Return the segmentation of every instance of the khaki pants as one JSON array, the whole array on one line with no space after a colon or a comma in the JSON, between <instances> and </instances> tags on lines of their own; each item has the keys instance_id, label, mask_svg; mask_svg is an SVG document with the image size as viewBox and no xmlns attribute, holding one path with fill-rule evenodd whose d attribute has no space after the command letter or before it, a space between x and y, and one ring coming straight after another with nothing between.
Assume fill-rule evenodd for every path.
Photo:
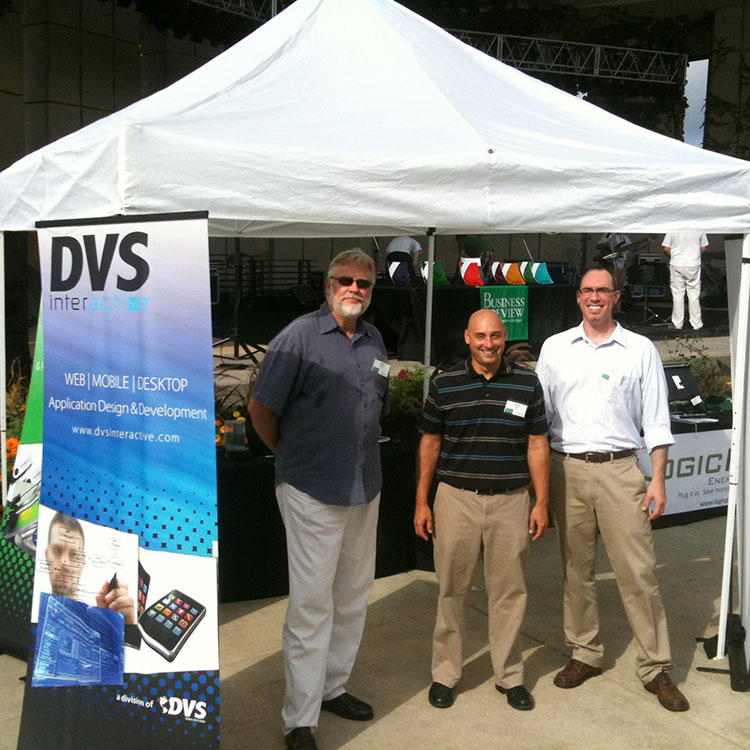
<instances>
[{"instance_id":1,"label":"khaki pants","mask_svg":"<svg viewBox=\"0 0 750 750\"><path fill-rule=\"evenodd\" d=\"M591 463L552 452L550 471L550 507L558 538L564 570L564 626L567 644L573 649L572 657L594 667L601 666L604 649L600 641L595 578L597 532L600 532L612 565L620 594L636 643L636 674L645 685L660 672L672 667L666 619L655 571L656 567L649 517L641 509L647 487L634 457L598 464Z\"/></svg>"},{"instance_id":2,"label":"khaki pants","mask_svg":"<svg viewBox=\"0 0 750 750\"><path fill-rule=\"evenodd\" d=\"M496 684L507 689L523 684L523 665L518 635L523 618L527 599L524 571L529 545L529 495L525 488L496 495L481 495L439 483L434 508L434 559L440 589L433 641L432 680L453 688L461 676L463 661L462 639L464 623L464 607L482 547L484 547L484 568L488 599L490 651Z\"/></svg>"}]
</instances>

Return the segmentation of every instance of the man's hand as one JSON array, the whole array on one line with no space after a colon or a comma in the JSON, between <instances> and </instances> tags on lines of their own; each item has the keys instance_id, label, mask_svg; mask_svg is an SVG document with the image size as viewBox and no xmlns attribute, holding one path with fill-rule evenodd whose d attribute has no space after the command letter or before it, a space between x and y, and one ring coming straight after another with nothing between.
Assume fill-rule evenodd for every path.
<instances>
[{"instance_id":1,"label":"man's hand","mask_svg":"<svg viewBox=\"0 0 750 750\"><path fill-rule=\"evenodd\" d=\"M530 519L529 532L532 536L531 541L535 541L542 537L546 532L549 523L548 514L548 507L546 503L539 503L537 502L531 512Z\"/></svg>"},{"instance_id":2,"label":"man's hand","mask_svg":"<svg viewBox=\"0 0 750 750\"><path fill-rule=\"evenodd\" d=\"M118 580L118 584L116 588L109 592L109 581L105 581L100 590L96 595L96 603L98 607L105 608L119 612L124 615L126 625L136 625L136 612L134 600L129 596L127 584Z\"/></svg>"},{"instance_id":3,"label":"man's hand","mask_svg":"<svg viewBox=\"0 0 750 750\"><path fill-rule=\"evenodd\" d=\"M437 465L442 442L442 435L424 433L420 441L417 457L417 483L416 500L414 521L415 533L420 537L427 541L433 532L433 516L428 503L429 490Z\"/></svg>"},{"instance_id":4,"label":"man's hand","mask_svg":"<svg viewBox=\"0 0 750 750\"><path fill-rule=\"evenodd\" d=\"M647 490L645 499L641 509L648 514L651 505L653 502L653 508L649 514L649 520L653 520L662 515L667 501L665 481L665 477L669 446L657 446L653 448L650 454L652 469L652 478Z\"/></svg>"},{"instance_id":5,"label":"man's hand","mask_svg":"<svg viewBox=\"0 0 750 750\"><path fill-rule=\"evenodd\" d=\"M641 510L648 513L652 502L653 506L649 514L649 520L653 520L661 516L665 508L667 500L665 485L664 481L653 479L648 486L645 499Z\"/></svg>"},{"instance_id":6,"label":"man's hand","mask_svg":"<svg viewBox=\"0 0 750 750\"><path fill-rule=\"evenodd\" d=\"M420 504L416 508L414 519L414 523L415 533L426 541L429 541L429 538L433 531L433 518L432 513L428 505L424 504L425 505Z\"/></svg>"}]
</instances>

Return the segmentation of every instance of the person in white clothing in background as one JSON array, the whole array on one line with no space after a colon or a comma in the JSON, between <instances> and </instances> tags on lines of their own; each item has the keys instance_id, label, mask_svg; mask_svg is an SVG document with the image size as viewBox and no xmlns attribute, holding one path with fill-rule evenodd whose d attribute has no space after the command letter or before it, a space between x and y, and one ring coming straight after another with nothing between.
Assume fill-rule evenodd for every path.
<instances>
[{"instance_id":1,"label":"person in white clothing in background","mask_svg":"<svg viewBox=\"0 0 750 750\"><path fill-rule=\"evenodd\" d=\"M662 245L670 260L670 285L673 303L672 322L671 328L682 329L684 322L684 298L687 293L690 326L695 330L701 329L703 325L700 305L701 273L701 255L707 250L708 240L705 233L667 233L664 237Z\"/></svg>"}]
</instances>

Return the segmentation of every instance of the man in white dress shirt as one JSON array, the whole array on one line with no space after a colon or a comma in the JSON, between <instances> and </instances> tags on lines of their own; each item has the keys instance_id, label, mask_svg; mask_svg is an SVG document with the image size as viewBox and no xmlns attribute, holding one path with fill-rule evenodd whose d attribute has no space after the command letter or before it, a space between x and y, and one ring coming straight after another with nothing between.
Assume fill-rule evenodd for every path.
<instances>
[{"instance_id":1,"label":"man in white dress shirt","mask_svg":"<svg viewBox=\"0 0 750 750\"><path fill-rule=\"evenodd\" d=\"M690 325L695 330L699 330L703 325L699 298L701 289L701 258L708 245L708 240L705 234L697 233L667 233L662 242L663 249L670 259L670 287L673 301L672 328L681 329L684 323L685 306L684 301L687 294Z\"/></svg>"},{"instance_id":2,"label":"man in white dress shirt","mask_svg":"<svg viewBox=\"0 0 750 750\"><path fill-rule=\"evenodd\" d=\"M595 580L597 533L601 533L636 642L636 673L647 691L656 694L661 705L671 711L687 711L689 704L670 678L671 656L665 615L658 584L650 521L662 514L666 503L665 476L668 448L672 443L665 376L659 356L650 340L626 330L612 319L612 310L619 297L612 274L606 269L593 269L584 274L576 297L584 318L580 326L550 337L543 345L536 371L544 391L551 446L550 487L550 510L556 528L564 570L564 626L567 644L572 647L572 659L553 681L560 688L574 688L600 673L604 648L600 642ZM647 486L634 453L644 444L651 455L652 478Z\"/></svg>"}]
</instances>

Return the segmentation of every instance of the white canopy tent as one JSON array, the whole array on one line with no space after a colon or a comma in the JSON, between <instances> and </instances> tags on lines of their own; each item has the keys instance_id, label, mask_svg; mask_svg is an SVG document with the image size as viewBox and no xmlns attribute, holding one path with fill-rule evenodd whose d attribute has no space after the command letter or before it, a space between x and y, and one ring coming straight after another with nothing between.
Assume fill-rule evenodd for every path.
<instances>
[{"instance_id":1,"label":"white canopy tent","mask_svg":"<svg viewBox=\"0 0 750 750\"><path fill-rule=\"evenodd\" d=\"M469 47L392 0L298 0L243 41L168 88L26 156L0 174L0 230L33 230L37 220L209 210L209 231L216 236L294 237L429 234L428 260L434 259L434 234L480 234L518 232L692 231L747 234L750 230L750 163L705 151L647 131L521 73ZM429 362L431 283L428 287L426 366ZM744 391L735 395L735 413L744 414ZM733 449L734 478L741 452ZM746 237L743 255L750 260L750 245Z\"/></svg>"},{"instance_id":2,"label":"white canopy tent","mask_svg":"<svg viewBox=\"0 0 750 750\"><path fill-rule=\"evenodd\" d=\"M440 233L654 231L744 232L750 225L750 163L684 145L636 126L490 58L390 0L298 0L243 41L168 88L28 155L0 174L0 229L31 230L38 219L209 209L211 234L253 236L339 236L423 233L428 226Z\"/></svg>"}]
</instances>

